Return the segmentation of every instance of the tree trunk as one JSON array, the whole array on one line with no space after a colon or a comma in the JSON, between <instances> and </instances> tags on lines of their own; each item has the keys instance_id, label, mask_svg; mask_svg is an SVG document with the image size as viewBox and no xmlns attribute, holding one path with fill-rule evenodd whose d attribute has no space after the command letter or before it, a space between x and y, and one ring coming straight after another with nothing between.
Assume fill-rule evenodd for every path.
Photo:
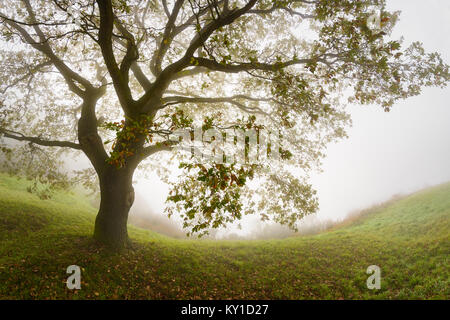
<instances>
[{"instance_id":1,"label":"tree trunk","mask_svg":"<svg viewBox=\"0 0 450 320\"><path fill-rule=\"evenodd\" d=\"M134 170L126 168L122 168L108 167L100 177L100 183L101 199L99 211L95 223L94 238L108 246L119 249L125 247L129 244L129 240L127 230L127 223L129 211L134 201L134 190L132 184L132 178Z\"/></svg>"}]
</instances>

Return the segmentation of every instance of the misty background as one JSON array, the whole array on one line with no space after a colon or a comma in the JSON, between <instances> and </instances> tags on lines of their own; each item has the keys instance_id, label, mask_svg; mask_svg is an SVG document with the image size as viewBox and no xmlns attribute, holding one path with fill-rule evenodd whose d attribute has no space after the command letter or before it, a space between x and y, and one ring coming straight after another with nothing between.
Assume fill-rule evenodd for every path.
<instances>
[{"instance_id":1,"label":"misty background","mask_svg":"<svg viewBox=\"0 0 450 320\"><path fill-rule=\"evenodd\" d=\"M306 217L300 224L299 234L307 234L323 230L364 209L386 201L395 196L406 194L431 186L450 181L450 88L442 89L424 89L420 96L407 99L398 103L387 113L379 106L369 106L349 105L348 110L353 120L353 127L347 129L349 138L328 146L322 168L324 172L313 174L311 181L312 185L318 192L320 209L317 214ZM399 21L392 36L395 40L404 35L404 47L414 41L421 41L428 52L438 51L446 62L450 63L450 1L438 0L390 0L387 7L389 11L402 11ZM150 174L149 179L140 179L135 185L136 199L130 213L129 222L174 237L183 237L184 233L175 217L169 219L164 213L164 204L169 187L159 180L156 174ZM259 238L278 238L294 235L288 228L278 225L261 222L258 216L245 216L240 224L235 224L229 228L214 231L210 237L223 239L232 238L254 239ZM84 167L88 162L83 159L70 165Z\"/></svg>"}]
</instances>

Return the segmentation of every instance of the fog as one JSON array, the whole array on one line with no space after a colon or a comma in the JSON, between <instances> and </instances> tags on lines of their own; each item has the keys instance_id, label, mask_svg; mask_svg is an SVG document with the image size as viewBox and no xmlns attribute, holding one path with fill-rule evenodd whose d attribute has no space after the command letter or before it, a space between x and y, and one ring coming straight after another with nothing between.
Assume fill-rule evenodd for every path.
<instances>
[{"instance_id":1,"label":"fog","mask_svg":"<svg viewBox=\"0 0 450 320\"><path fill-rule=\"evenodd\" d=\"M397 194L407 194L426 187L450 181L450 89L425 89L421 95L396 104L388 114L376 106L348 106L353 119L353 127L348 129L349 138L328 147L322 168L324 172L313 174L311 181L319 196L320 210L316 215L305 218L300 227L300 234L315 232L329 227L332 222L340 221L350 214L388 200ZM439 51L446 62L450 62L450 2L439 0L391 0L388 4L388 10L401 10L402 14L392 38L405 37L405 46L414 41L421 41L427 51ZM182 237L183 233L176 218L169 219L163 214L165 198L168 192L167 186L158 179L156 175L152 175L149 180L139 180L135 187L137 194L130 216L131 222L174 237ZM219 238L242 237L251 239L258 238L284 237L292 234L287 228L260 222L258 216L247 216L241 222L241 229L237 224L226 230L219 230L212 236Z\"/></svg>"},{"instance_id":2,"label":"fog","mask_svg":"<svg viewBox=\"0 0 450 320\"><path fill-rule=\"evenodd\" d=\"M319 216L340 219L353 210L366 207L389 198L393 195L401 193L409 193L419 189L445 182L450 180L450 89L425 89L421 95L398 103L389 114L375 107L350 106L354 125L348 132L350 139L330 146L323 166L324 172L314 177L313 182L319 192L321 208ZM417 40L423 42L427 50L440 52L445 61L450 61L450 40L448 36L450 32L450 3L442 1L417 1L395 0L390 2L390 9L402 11L401 19L393 36L398 37L404 35L406 43Z\"/></svg>"}]
</instances>

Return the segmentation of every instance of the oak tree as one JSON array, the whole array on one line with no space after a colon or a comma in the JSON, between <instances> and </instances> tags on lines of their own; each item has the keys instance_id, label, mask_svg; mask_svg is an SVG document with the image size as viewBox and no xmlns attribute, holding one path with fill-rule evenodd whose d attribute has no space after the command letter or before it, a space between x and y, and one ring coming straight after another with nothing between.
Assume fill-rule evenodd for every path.
<instances>
[{"instance_id":1,"label":"oak tree","mask_svg":"<svg viewBox=\"0 0 450 320\"><path fill-rule=\"evenodd\" d=\"M449 80L449 68L437 53L426 53L419 42L404 48L401 39L390 39L400 13L386 11L384 0L79 0L0 0L0 145L12 170L37 177L42 182L64 187L71 179L56 168L62 158L82 154L88 158L95 172L85 171L80 176L98 178L101 200L95 224L95 238L111 246L122 247L128 243L127 218L134 199L133 178L135 171L158 170L172 185L167 207L168 214L179 212L189 233L202 234L209 229L225 226L247 214L258 213L263 220L271 220L294 227L302 217L318 210L315 192L308 182L308 174L319 165L326 144L343 137L351 119L345 108L349 103L378 104L387 111L399 100L418 95L424 86L445 87ZM201 135L213 128L232 130L255 130L259 143L264 129L279 134L279 145L271 140L258 156L279 153L279 158L249 163L249 138L244 140L244 161L199 161L193 154L176 148L180 141L170 137L177 130L184 129L193 137L197 129ZM176 180L166 170L179 172ZM225 137L209 137L209 143Z\"/></svg>"}]
</instances>

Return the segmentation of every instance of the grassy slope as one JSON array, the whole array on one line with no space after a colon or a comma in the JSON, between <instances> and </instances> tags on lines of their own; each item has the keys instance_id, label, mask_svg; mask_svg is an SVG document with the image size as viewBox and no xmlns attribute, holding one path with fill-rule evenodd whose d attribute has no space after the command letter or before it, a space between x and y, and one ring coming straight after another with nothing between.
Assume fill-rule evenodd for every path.
<instances>
[{"instance_id":1,"label":"grassy slope","mask_svg":"<svg viewBox=\"0 0 450 320\"><path fill-rule=\"evenodd\" d=\"M27 185L25 181L0 175L0 299L70 299L75 298L126 299L229 299L283 299L434 298L449 299L450 207L450 183L420 192L390 204L375 208L363 217L336 230L313 236L267 241L223 241L173 240L149 231L129 227L130 234L136 243L135 249L121 254L112 253L93 243L91 236L96 212L84 197L61 193L51 200L43 201L25 191ZM73 264L82 267L82 289L73 291L66 289L66 267ZM366 268L374 263L382 269L382 290L366 289Z\"/></svg>"}]
</instances>

